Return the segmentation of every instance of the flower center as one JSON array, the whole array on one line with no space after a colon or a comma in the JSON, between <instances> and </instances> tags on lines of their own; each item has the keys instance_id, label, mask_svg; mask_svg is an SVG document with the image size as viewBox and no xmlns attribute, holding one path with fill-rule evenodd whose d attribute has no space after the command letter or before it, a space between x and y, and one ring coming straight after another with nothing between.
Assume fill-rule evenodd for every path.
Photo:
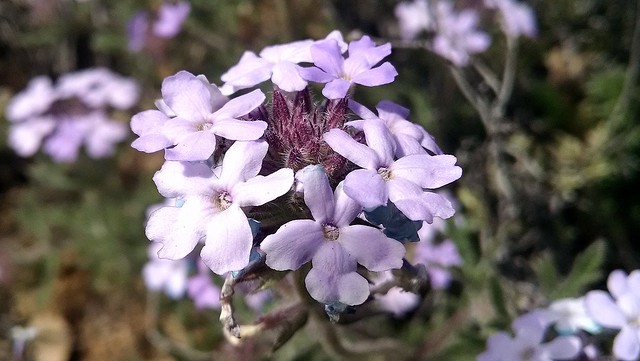
<instances>
[{"instance_id":1,"label":"flower center","mask_svg":"<svg viewBox=\"0 0 640 361\"><path fill-rule=\"evenodd\" d=\"M339 237L339 230L337 227L330 224L327 224L323 226L323 234L325 238L332 241L336 241Z\"/></svg>"},{"instance_id":2,"label":"flower center","mask_svg":"<svg viewBox=\"0 0 640 361\"><path fill-rule=\"evenodd\" d=\"M377 173L386 181L390 179L391 179L391 171L388 169L383 167L378 169Z\"/></svg>"},{"instance_id":3,"label":"flower center","mask_svg":"<svg viewBox=\"0 0 640 361\"><path fill-rule=\"evenodd\" d=\"M226 192L217 193L219 194L215 195L213 200L214 204L217 208L221 210L225 210L230 207L232 203L232 199L229 193L225 191Z\"/></svg>"}]
</instances>

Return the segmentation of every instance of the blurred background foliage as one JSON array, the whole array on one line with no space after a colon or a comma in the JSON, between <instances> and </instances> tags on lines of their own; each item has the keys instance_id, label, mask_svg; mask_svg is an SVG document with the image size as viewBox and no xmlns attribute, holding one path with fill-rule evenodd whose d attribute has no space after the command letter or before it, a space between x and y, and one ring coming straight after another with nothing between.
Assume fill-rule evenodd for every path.
<instances>
[{"instance_id":1,"label":"blurred background foliage","mask_svg":"<svg viewBox=\"0 0 640 361\"><path fill-rule=\"evenodd\" d=\"M520 42L515 86L504 116L507 128L501 135L501 152L513 192L508 205L516 211L508 213L488 155L490 140L476 113L457 88L445 61L424 50L396 46L390 60L400 74L393 84L373 89L357 89L359 100L370 107L385 98L411 108L411 118L434 135L445 152L456 155L465 173L451 190L458 197L464 222L449 223L448 235L455 240L465 264L455 271L457 282L447 291L432 291L418 309L402 320L379 316L354 325L336 326L345 339L385 337L406 343L405 357L423 360L473 360L484 348L487 335L506 327L517 314L559 298L580 296L589 288L603 287L604 277L612 268L639 269L640 197L639 182L640 124L638 120L638 44L631 46L639 14L636 0L530 1L538 20L538 37ZM146 260L146 239L143 232L146 207L161 200L150 178L162 163L162 155L140 154L124 143L112 159L97 161L85 157L70 165L57 165L43 155L21 160L6 146L7 120L0 124L0 360L10 357L12 327L35 324L47 337L39 337L30 354L36 360L265 359L271 356L263 339L247 339L240 348L224 344L215 311L198 312L186 301L157 300L159 329L175 342L154 339L149 332L149 305L139 271ZM244 50L260 51L264 46L307 38L319 39L335 28L352 37L362 33L397 44L398 32L393 10L398 1L242 0L191 0L192 11L180 35L150 50L131 54L127 49L127 23L137 10L158 8L160 1L108 0L7 0L0 2L0 109L36 75L54 76L99 65L138 79L144 92L137 111L152 108L163 78L184 69L219 83L219 76L238 60ZM326 352L317 341L318 326L310 325L272 356L279 360L327 360L337 356ZM505 42L496 25L485 19L493 40L490 50L478 57L499 74L504 64ZM470 80L482 93L486 84L469 74ZM477 0L465 0L462 6L477 6ZM131 114L117 115L126 123ZM369 359L387 359L383 353ZM194 350L218 350L211 354Z\"/></svg>"}]
</instances>

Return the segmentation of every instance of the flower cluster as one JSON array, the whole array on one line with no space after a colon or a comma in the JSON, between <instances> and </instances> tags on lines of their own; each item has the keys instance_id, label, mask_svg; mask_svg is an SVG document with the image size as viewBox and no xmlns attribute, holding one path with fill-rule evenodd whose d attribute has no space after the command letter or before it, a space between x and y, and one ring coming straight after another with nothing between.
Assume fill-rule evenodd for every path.
<instances>
[{"instance_id":1,"label":"flower cluster","mask_svg":"<svg viewBox=\"0 0 640 361\"><path fill-rule=\"evenodd\" d=\"M6 116L10 123L8 144L19 156L28 157L34 155L42 145L43 151L58 162L73 162L77 158L80 146L84 145L89 156L93 158L101 158L111 155L114 151L114 145L127 137L129 133L126 124L110 118L109 111L113 109L125 110L133 106L139 97L139 88L134 80L123 77L103 68L93 68L63 75L55 83L47 76L40 76L31 80L26 89L16 95L7 106Z\"/></svg>"},{"instance_id":2,"label":"flower cluster","mask_svg":"<svg viewBox=\"0 0 640 361\"><path fill-rule=\"evenodd\" d=\"M395 14L398 19L400 37L404 40L412 40L418 38L423 31L432 34L431 47L434 52L446 59L456 66L462 66L467 65L472 54L482 53L489 47L491 40L488 34L478 29L480 15L477 8L468 8L457 11L452 1L446 0L431 1L423 0L415 0L411 2L403 2L396 5ZM536 33L536 26L533 12L528 6L515 0L484 0L483 4L485 9L497 14L503 31L507 37L515 38L524 35L532 38Z\"/></svg>"},{"instance_id":3,"label":"flower cluster","mask_svg":"<svg viewBox=\"0 0 640 361\"><path fill-rule=\"evenodd\" d=\"M345 44L341 34L335 32L320 41L306 40L264 48L258 55L247 51L237 64L221 76L225 84L218 87L204 76L182 71L162 81L162 98L156 102L157 110L142 111L131 119L131 128L138 137L131 146L143 152L164 151L165 162L153 179L162 196L179 199L175 205L163 207L152 213L146 227L146 235L151 240L162 244L158 257L175 260L183 258L201 245L200 258L216 274L240 275L251 262L253 270L256 262L275 271L301 270L310 296L327 305L359 305L368 300L371 292L367 272L382 272L403 267L406 241L416 240L422 222L433 223L434 217L447 218L455 214L451 202L434 190L458 179L462 175L454 156L445 154L423 128L407 120L408 110L389 101L379 102L376 113L351 99L355 85L374 86L392 83L398 72L384 58L391 53L390 44L377 45L367 36ZM271 102L260 89L249 90L267 80L273 83ZM310 83L324 84L322 101L314 102ZM399 228L403 224L414 224L413 236L385 231ZM234 93L245 88L241 95Z\"/></svg>"}]
</instances>

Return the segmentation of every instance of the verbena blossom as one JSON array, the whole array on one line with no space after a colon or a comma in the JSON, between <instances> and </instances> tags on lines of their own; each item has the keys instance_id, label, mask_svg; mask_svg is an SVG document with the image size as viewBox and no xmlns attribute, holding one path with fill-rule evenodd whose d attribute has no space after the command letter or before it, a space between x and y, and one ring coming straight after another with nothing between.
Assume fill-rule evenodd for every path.
<instances>
[{"instance_id":1,"label":"verbena blossom","mask_svg":"<svg viewBox=\"0 0 640 361\"><path fill-rule=\"evenodd\" d=\"M383 122L391 134L395 143L395 149L394 156L400 158L407 155L416 154L426 154L425 149L434 154L443 154L443 152L436 143L434 137L425 131L424 128L408 120L409 113L408 109L390 101L385 100L381 101L376 105L377 115L362 105L353 100L349 100L349 108L362 119L346 122L347 125L363 131L362 125L369 119L377 119Z\"/></svg>"},{"instance_id":2,"label":"verbena blossom","mask_svg":"<svg viewBox=\"0 0 640 361\"><path fill-rule=\"evenodd\" d=\"M346 176L344 185L345 193L358 202L367 210L386 205L389 200L407 217L412 220L425 220L432 223L433 217L447 218L453 215L454 211L449 201L437 193L424 191L423 188L434 189L449 183L461 177L461 167L455 166L456 158L450 155L413 154L394 160L395 146L391 134L381 121L369 120L362 125L367 145L359 143L343 130L333 129L324 135L324 139L331 148L363 169L356 169Z\"/></svg>"},{"instance_id":3,"label":"verbena blossom","mask_svg":"<svg viewBox=\"0 0 640 361\"><path fill-rule=\"evenodd\" d=\"M424 30L432 29L435 25L435 19L433 18L429 9L429 4L427 0L418 0L411 2L401 2L397 4L394 10L394 14L398 20L398 24L401 38L404 40L415 40Z\"/></svg>"},{"instance_id":4,"label":"verbena blossom","mask_svg":"<svg viewBox=\"0 0 640 361\"><path fill-rule=\"evenodd\" d=\"M378 65L383 59L391 53L391 45L388 43L378 46L367 36L363 36L361 39L350 42L348 46L348 55L346 59L338 41L331 39L313 44L311 48L311 54L315 67L300 69L299 71L303 78L310 81L322 83L327 83L321 93L329 99L335 99L344 98L353 84L358 84L366 86L376 86L391 83L398 74L395 69L388 61Z\"/></svg>"},{"instance_id":5,"label":"verbena blossom","mask_svg":"<svg viewBox=\"0 0 640 361\"><path fill-rule=\"evenodd\" d=\"M159 244L151 244L148 248L148 253L149 261L144 265L142 273L145 284L148 289L152 291L164 291L170 297L174 299L181 298L185 293L187 286L187 278L189 269L189 265L187 259L174 260L162 259L158 258L157 253L161 245Z\"/></svg>"},{"instance_id":6,"label":"verbena blossom","mask_svg":"<svg viewBox=\"0 0 640 361\"><path fill-rule=\"evenodd\" d=\"M266 237L259 246L266 254L266 264L276 270L295 270L311 260L312 267L305 279L306 287L313 298L325 304L340 302L349 305L362 304L370 294L367 280L356 272L358 263L372 271L382 271L400 267L405 250L401 243L388 238L377 229L362 225L350 225L363 208L342 192L342 185L337 186L334 193L331 189L326 174L321 166L308 166L303 174L304 200L314 219L298 219L285 223L273 234Z\"/></svg>"},{"instance_id":7,"label":"verbena blossom","mask_svg":"<svg viewBox=\"0 0 640 361\"><path fill-rule=\"evenodd\" d=\"M615 270L609 276L607 282L609 293L598 290L588 292L585 297L585 305L589 316L597 323L608 328L620 330L613 341L613 355L622 360L637 360L640 356L640 270L636 270L627 275L623 270Z\"/></svg>"},{"instance_id":8,"label":"verbena blossom","mask_svg":"<svg viewBox=\"0 0 640 361\"><path fill-rule=\"evenodd\" d=\"M459 12L455 11L451 2L441 1L436 4L437 33L433 40L433 51L452 62L456 66L465 66L469 61L472 54L484 52L490 46L490 38L486 33L482 32L477 29L478 15L476 11L469 9L465 9Z\"/></svg>"},{"instance_id":9,"label":"verbena blossom","mask_svg":"<svg viewBox=\"0 0 640 361\"><path fill-rule=\"evenodd\" d=\"M450 238L438 243L434 243L426 241L422 241L417 243L414 256L412 260L414 264L424 264L426 267L431 287L435 289L442 289L448 287L452 279L450 268L454 266L460 266L462 263L462 259L454 242ZM423 225L424 229L429 225Z\"/></svg>"},{"instance_id":10,"label":"verbena blossom","mask_svg":"<svg viewBox=\"0 0 640 361\"><path fill-rule=\"evenodd\" d=\"M302 265L311 261L310 270L304 275L308 294L325 305L330 317L371 299L369 283L362 271L383 272L404 266L404 240L418 241L417 232L423 221L433 222L433 217L449 218L454 211L449 200L430 191L460 178L461 170L453 156L444 154L424 129L408 121L408 110L390 102L379 102L376 114L350 100L349 89L355 84L370 86L392 82L396 73L392 65L382 61L390 52L390 44L376 46L370 38L364 37L345 46L338 32L310 45L311 61L299 61L303 55L291 49L305 50L309 41L266 48L250 62L242 60L224 78L228 83L224 92L204 77L182 71L163 80L161 100L156 101L157 110L143 111L132 118L131 128L139 137L131 145L144 153L164 150L166 162L153 178L162 196L178 199L176 205L163 207L152 214L146 228L147 238L162 244L160 258L181 259L203 243L200 258L216 274L228 273L234 283L265 269L308 271ZM294 78L277 75L279 65L289 69L296 64L295 69L307 81L329 82L320 101L315 101L309 85L300 90ZM259 89L229 100L225 95L233 93L233 87L251 87L270 79L274 86L269 102ZM193 294L211 293L210 281L203 276L193 279ZM356 178L364 171L382 177L374 187ZM371 190L377 203L357 198L366 190ZM405 225L411 226L411 233L396 232ZM346 125L355 114L363 118ZM318 68L301 68L311 63Z\"/></svg>"},{"instance_id":11,"label":"verbena blossom","mask_svg":"<svg viewBox=\"0 0 640 361\"><path fill-rule=\"evenodd\" d=\"M518 37L523 35L529 37L535 37L537 33L537 29L535 17L532 9L527 5L521 2L514 0L485 0L486 7L492 9L497 9L500 16L502 28L505 34L510 37Z\"/></svg>"},{"instance_id":12,"label":"verbena blossom","mask_svg":"<svg viewBox=\"0 0 640 361\"><path fill-rule=\"evenodd\" d=\"M545 334L548 324L539 314L533 313L529 313L519 317L513 321L512 326L516 336L512 336L506 332L499 332L491 336L487 342L487 350L477 357L477 361L542 361L567 360L575 358L581 352L581 342L579 338L575 336L559 336L548 342L543 343Z\"/></svg>"},{"instance_id":13,"label":"verbena blossom","mask_svg":"<svg viewBox=\"0 0 640 361\"><path fill-rule=\"evenodd\" d=\"M92 68L62 75L55 84L47 77L35 77L23 92L17 94L9 103L6 110L6 117L11 122L8 140L9 145L18 155L26 157L34 155L41 146L44 152L59 162L73 162L77 158L80 148L84 145L89 156L93 158L103 158L113 154L117 143L125 139L128 134L127 125L111 118L111 110L116 109L124 110L133 106L139 97L139 88L134 80L123 77L103 68Z\"/></svg>"},{"instance_id":14,"label":"verbena blossom","mask_svg":"<svg viewBox=\"0 0 640 361\"><path fill-rule=\"evenodd\" d=\"M288 192L293 182L293 173L291 169L281 169L267 176L258 176L268 145L263 141L235 142L225 154L219 176L215 175L209 166L203 163L195 163L167 161L154 177L154 182L163 196L170 198L182 198L184 202L181 207L163 207L151 214L146 229L147 236L150 240L162 243L164 247L157 253L161 258L180 259L190 253L200 241L204 241L204 246L200 254L203 260L212 271L220 275L232 271L240 270L248 264L253 241L253 234L243 208L262 205Z\"/></svg>"},{"instance_id":15,"label":"verbena blossom","mask_svg":"<svg viewBox=\"0 0 640 361\"><path fill-rule=\"evenodd\" d=\"M259 106L265 99L264 94L259 90L228 100L215 85L209 83L204 76L197 77L187 71L182 71L165 79L162 84L163 99L157 102L158 110L149 110L136 114L131 121L131 129L140 137L131 144L134 148L146 152L155 152L166 148L165 155L166 160L185 161L199 161L208 159L216 148L216 137L220 136L232 140L255 140L262 136L267 125L263 120L247 121L239 119Z\"/></svg>"}]
</instances>

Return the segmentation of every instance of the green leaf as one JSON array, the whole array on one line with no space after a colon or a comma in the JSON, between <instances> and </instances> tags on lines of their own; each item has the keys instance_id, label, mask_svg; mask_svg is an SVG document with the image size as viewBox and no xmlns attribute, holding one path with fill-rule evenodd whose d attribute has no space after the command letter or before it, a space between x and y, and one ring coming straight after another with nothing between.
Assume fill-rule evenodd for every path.
<instances>
[{"instance_id":1,"label":"green leaf","mask_svg":"<svg viewBox=\"0 0 640 361\"><path fill-rule=\"evenodd\" d=\"M559 283L555 289L550 294L550 299L556 299L568 297L574 297L582 293L588 286L602 277L601 268L605 259L606 247L604 240L600 240L595 242L577 256L567 277Z\"/></svg>"},{"instance_id":2,"label":"green leaf","mask_svg":"<svg viewBox=\"0 0 640 361\"><path fill-rule=\"evenodd\" d=\"M552 293L558 284L559 280L559 275L554 263L553 258L549 252L545 253L539 258L533 261L532 266L537 278L539 284L544 294L548 294Z\"/></svg>"}]
</instances>

